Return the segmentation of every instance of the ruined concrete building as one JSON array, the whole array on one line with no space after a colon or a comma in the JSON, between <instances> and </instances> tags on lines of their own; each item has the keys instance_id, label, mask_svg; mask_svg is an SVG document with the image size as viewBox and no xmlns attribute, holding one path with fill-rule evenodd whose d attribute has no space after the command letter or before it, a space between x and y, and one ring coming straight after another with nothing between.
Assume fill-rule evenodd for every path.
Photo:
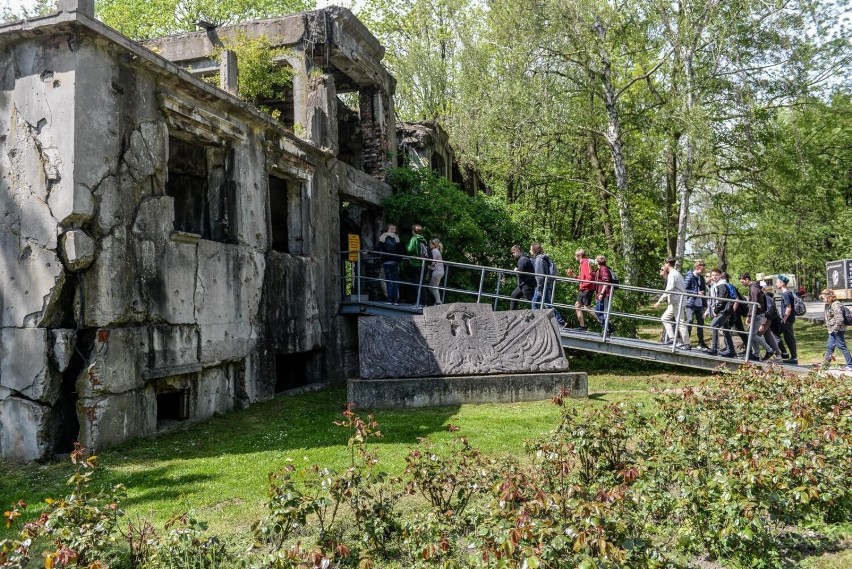
<instances>
[{"instance_id":1,"label":"ruined concrete building","mask_svg":"<svg viewBox=\"0 0 852 569\"><path fill-rule=\"evenodd\" d=\"M453 182L471 196L480 191L490 195L490 191L482 181L477 171L462 166L457 160L456 154L449 142L449 136L437 121L422 121L418 122L397 122L397 166L408 165L417 168L431 168L436 174Z\"/></svg>"},{"instance_id":2,"label":"ruined concrete building","mask_svg":"<svg viewBox=\"0 0 852 569\"><path fill-rule=\"evenodd\" d=\"M340 235L357 230L368 247L382 221L381 203L391 190L382 180L396 145L392 103L394 82L382 65L383 47L349 11L337 7L147 42L134 43L93 18L91 0L62 0L58 14L0 26L0 455L20 460L40 459L69 449L73 440L97 448L156 432L177 421L199 419L274 396L278 392L315 381L341 379L354 327L338 317ZM233 55L213 59L217 41L238 31L290 49L282 65L291 65L296 75L286 97L268 103L281 112L278 121L233 96ZM223 89L214 86L203 77L218 72Z\"/></svg>"}]
</instances>

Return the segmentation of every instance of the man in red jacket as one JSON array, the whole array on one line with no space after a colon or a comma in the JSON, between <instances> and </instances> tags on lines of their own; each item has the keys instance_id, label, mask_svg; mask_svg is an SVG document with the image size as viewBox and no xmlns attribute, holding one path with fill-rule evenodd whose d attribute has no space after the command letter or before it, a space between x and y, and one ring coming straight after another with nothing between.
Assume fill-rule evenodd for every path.
<instances>
[{"instance_id":1,"label":"man in red jacket","mask_svg":"<svg viewBox=\"0 0 852 569\"><path fill-rule=\"evenodd\" d=\"M591 269L590 261L584 249L577 249L575 253L575 258L578 262L579 266L579 275L571 268L566 269L565 272L568 277L580 279L579 292L575 305L577 317L579 325L579 329L584 331L587 329L584 318L584 311L591 311L595 294L596 285L590 281L596 280L596 276Z\"/></svg>"}]
</instances>

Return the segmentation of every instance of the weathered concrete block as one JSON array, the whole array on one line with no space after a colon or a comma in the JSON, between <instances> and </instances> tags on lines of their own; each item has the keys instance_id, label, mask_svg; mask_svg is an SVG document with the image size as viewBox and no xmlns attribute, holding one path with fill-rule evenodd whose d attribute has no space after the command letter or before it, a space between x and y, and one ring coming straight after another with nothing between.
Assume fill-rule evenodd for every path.
<instances>
[{"instance_id":1,"label":"weathered concrete block","mask_svg":"<svg viewBox=\"0 0 852 569\"><path fill-rule=\"evenodd\" d=\"M43 325L53 314L59 299L65 276L62 264L55 252L34 244L21 241L16 235L0 231L0 283L5 283L2 291L3 299L0 303L0 327L30 327Z\"/></svg>"},{"instance_id":2,"label":"weathered concrete block","mask_svg":"<svg viewBox=\"0 0 852 569\"><path fill-rule=\"evenodd\" d=\"M586 372L559 372L541 374L520 374L392 379L352 379L348 381L348 399L361 409L370 408L433 407L477 403L508 403L546 400L565 391L571 397L588 397L588 382Z\"/></svg>"},{"instance_id":3,"label":"weathered concrete block","mask_svg":"<svg viewBox=\"0 0 852 569\"><path fill-rule=\"evenodd\" d=\"M119 225L108 235L101 239L94 263L83 274L84 285L83 289L86 325L90 327L101 327L143 321L146 306L139 290L139 283L136 277L138 271L135 257L131 252L128 233L126 227Z\"/></svg>"},{"instance_id":4,"label":"weathered concrete block","mask_svg":"<svg viewBox=\"0 0 852 569\"><path fill-rule=\"evenodd\" d=\"M199 333L197 327L188 325L177 326L167 325L154 325L146 327L147 336L146 359L146 373L150 376L162 377L169 375L168 370L175 370L188 367L199 363L198 355L199 349Z\"/></svg>"},{"instance_id":5,"label":"weathered concrete block","mask_svg":"<svg viewBox=\"0 0 852 569\"><path fill-rule=\"evenodd\" d=\"M0 330L0 385L29 399L43 402L51 405L55 403L59 397L60 377L49 366L50 345L48 341L48 331L43 328L6 328Z\"/></svg>"},{"instance_id":6,"label":"weathered concrete block","mask_svg":"<svg viewBox=\"0 0 852 569\"><path fill-rule=\"evenodd\" d=\"M76 329L53 329L49 330L50 340L50 346L49 357L51 363L60 374L65 371L73 358L76 339Z\"/></svg>"},{"instance_id":7,"label":"weathered concrete block","mask_svg":"<svg viewBox=\"0 0 852 569\"><path fill-rule=\"evenodd\" d=\"M323 330L320 309L320 296L317 290L318 283L323 277L323 273L316 260L272 251L268 253L264 281L264 317L269 324L267 332L274 350L278 354L306 352L324 345Z\"/></svg>"},{"instance_id":8,"label":"weathered concrete block","mask_svg":"<svg viewBox=\"0 0 852 569\"><path fill-rule=\"evenodd\" d=\"M12 396L0 400L0 455L9 459L23 461L39 460L48 456L51 450L51 443L52 413L50 407L32 401Z\"/></svg>"},{"instance_id":9,"label":"weathered concrete block","mask_svg":"<svg viewBox=\"0 0 852 569\"><path fill-rule=\"evenodd\" d=\"M363 379L457 375L567 371L568 365L555 325L553 311L533 311L527 310L492 312L490 305L456 303L425 308L423 316L359 318L360 374Z\"/></svg>"},{"instance_id":10,"label":"weathered concrete block","mask_svg":"<svg viewBox=\"0 0 852 569\"><path fill-rule=\"evenodd\" d=\"M143 369L147 348L147 334L144 328L115 328L98 333L91 353L88 357L91 363L80 375L76 384L77 392L81 398L90 398L108 394L119 394L140 389L144 386Z\"/></svg>"},{"instance_id":11,"label":"weathered concrete block","mask_svg":"<svg viewBox=\"0 0 852 569\"><path fill-rule=\"evenodd\" d=\"M76 272L87 268L94 262L95 256L95 241L82 230L77 229L68 231L62 235L61 249L62 257L66 267L69 271Z\"/></svg>"},{"instance_id":12,"label":"weathered concrete block","mask_svg":"<svg viewBox=\"0 0 852 569\"><path fill-rule=\"evenodd\" d=\"M252 341L258 337L258 312L260 305L265 264L263 255L259 251L245 247L230 245L201 240L198 244L198 274L195 292L196 317L201 335L201 360L205 365L231 359L241 359L245 357Z\"/></svg>"},{"instance_id":13,"label":"weathered concrete block","mask_svg":"<svg viewBox=\"0 0 852 569\"><path fill-rule=\"evenodd\" d=\"M217 413L224 413L233 409L235 398L234 394L236 370L237 365L225 365L205 369L201 372L194 389L194 408L193 419L207 418Z\"/></svg>"},{"instance_id":14,"label":"weathered concrete block","mask_svg":"<svg viewBox=\"0 0 852 569\"><path fill-rule=\"evenodd\" d=\"M175 324L187 324L195 322L195 299L197 260L196 244L177 243L170 240L174 215L174 200L171 196L148 198L140 205L133 228L133 234L139 241L136 249L141 280L141 291L151 318Z\"/></svg>"},{"instance_id":15,"label":"weathered concrete block","mask_svg":"<svg viewBox=\"0 0 852 569\"><path fill-rule=\"evenodd\" d=\"M101 449L123 442L131 438L150 435L156 433L156 397L153 387L113 395L81 398L77 403L77 412L80 423L80 442L88 448Z\"/></svg>"}]
</instances>

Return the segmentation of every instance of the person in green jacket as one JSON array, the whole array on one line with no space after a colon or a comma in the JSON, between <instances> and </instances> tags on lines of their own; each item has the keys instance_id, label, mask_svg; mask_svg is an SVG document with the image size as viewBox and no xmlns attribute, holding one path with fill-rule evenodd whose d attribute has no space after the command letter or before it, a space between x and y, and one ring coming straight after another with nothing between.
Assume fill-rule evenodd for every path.
<instances>
[{"instance_id":1,"label":"person in green jacket","mask_svg":"<svg viewBox=\"0 0 852 569\"><path fill-rule=\"evenodd\" d=\"M429 258L429 250L427 240L423 234L423 226L418 224L412 225L412 235L407 245L406 250L409 256L425 259ZM410 294L408 296L415 305L422 305L417 294L418 288L418 284L426 285L428 283L420 283L421 273L423 273L425 278L425 269L423 269L423 261L415 259L409 259L406 261L407 269L407 280L412 283ZM420 287L421 291L424 295L423 290L424 287Z\"/></svg>"}]
</instances>

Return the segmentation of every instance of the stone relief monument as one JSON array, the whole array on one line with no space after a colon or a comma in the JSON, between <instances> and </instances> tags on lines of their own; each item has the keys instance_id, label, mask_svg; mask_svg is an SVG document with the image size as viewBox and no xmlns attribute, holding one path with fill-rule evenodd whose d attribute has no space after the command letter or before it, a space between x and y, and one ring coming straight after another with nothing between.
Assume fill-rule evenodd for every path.
<instances>
[{"instance_id":1,"label":"stone relief monument","mask_svg":"<svg viewBox=\"0 0 852 569\"><path fill-rule=\"evenodd\" d=\"M493 312L490 305L456 303L425 308L422 316L359 318L360 378L349 382L350 399L361 406L412 406L450 404L465 402L534 400L549 398L566 385L574 395L587 395L585 374L568 373L568 366L551 310L526 310Z\"/></svg>"},{"instance_id":2,"label":"stone relief monument","mask_svg":"<svg viewBox=\"0 0 852 569\"><path fill-rule=\"evenodd\" d=\"M490 305L457 303L424 308L424 316L362 318L359 322L359 340L361 348L360 375L362 379L370 379L451 375L475 375L499 373L520 373L568 371L568 364L554 326L552 312L528 310L493 312Z\"/></svg>"}]
</instances>

